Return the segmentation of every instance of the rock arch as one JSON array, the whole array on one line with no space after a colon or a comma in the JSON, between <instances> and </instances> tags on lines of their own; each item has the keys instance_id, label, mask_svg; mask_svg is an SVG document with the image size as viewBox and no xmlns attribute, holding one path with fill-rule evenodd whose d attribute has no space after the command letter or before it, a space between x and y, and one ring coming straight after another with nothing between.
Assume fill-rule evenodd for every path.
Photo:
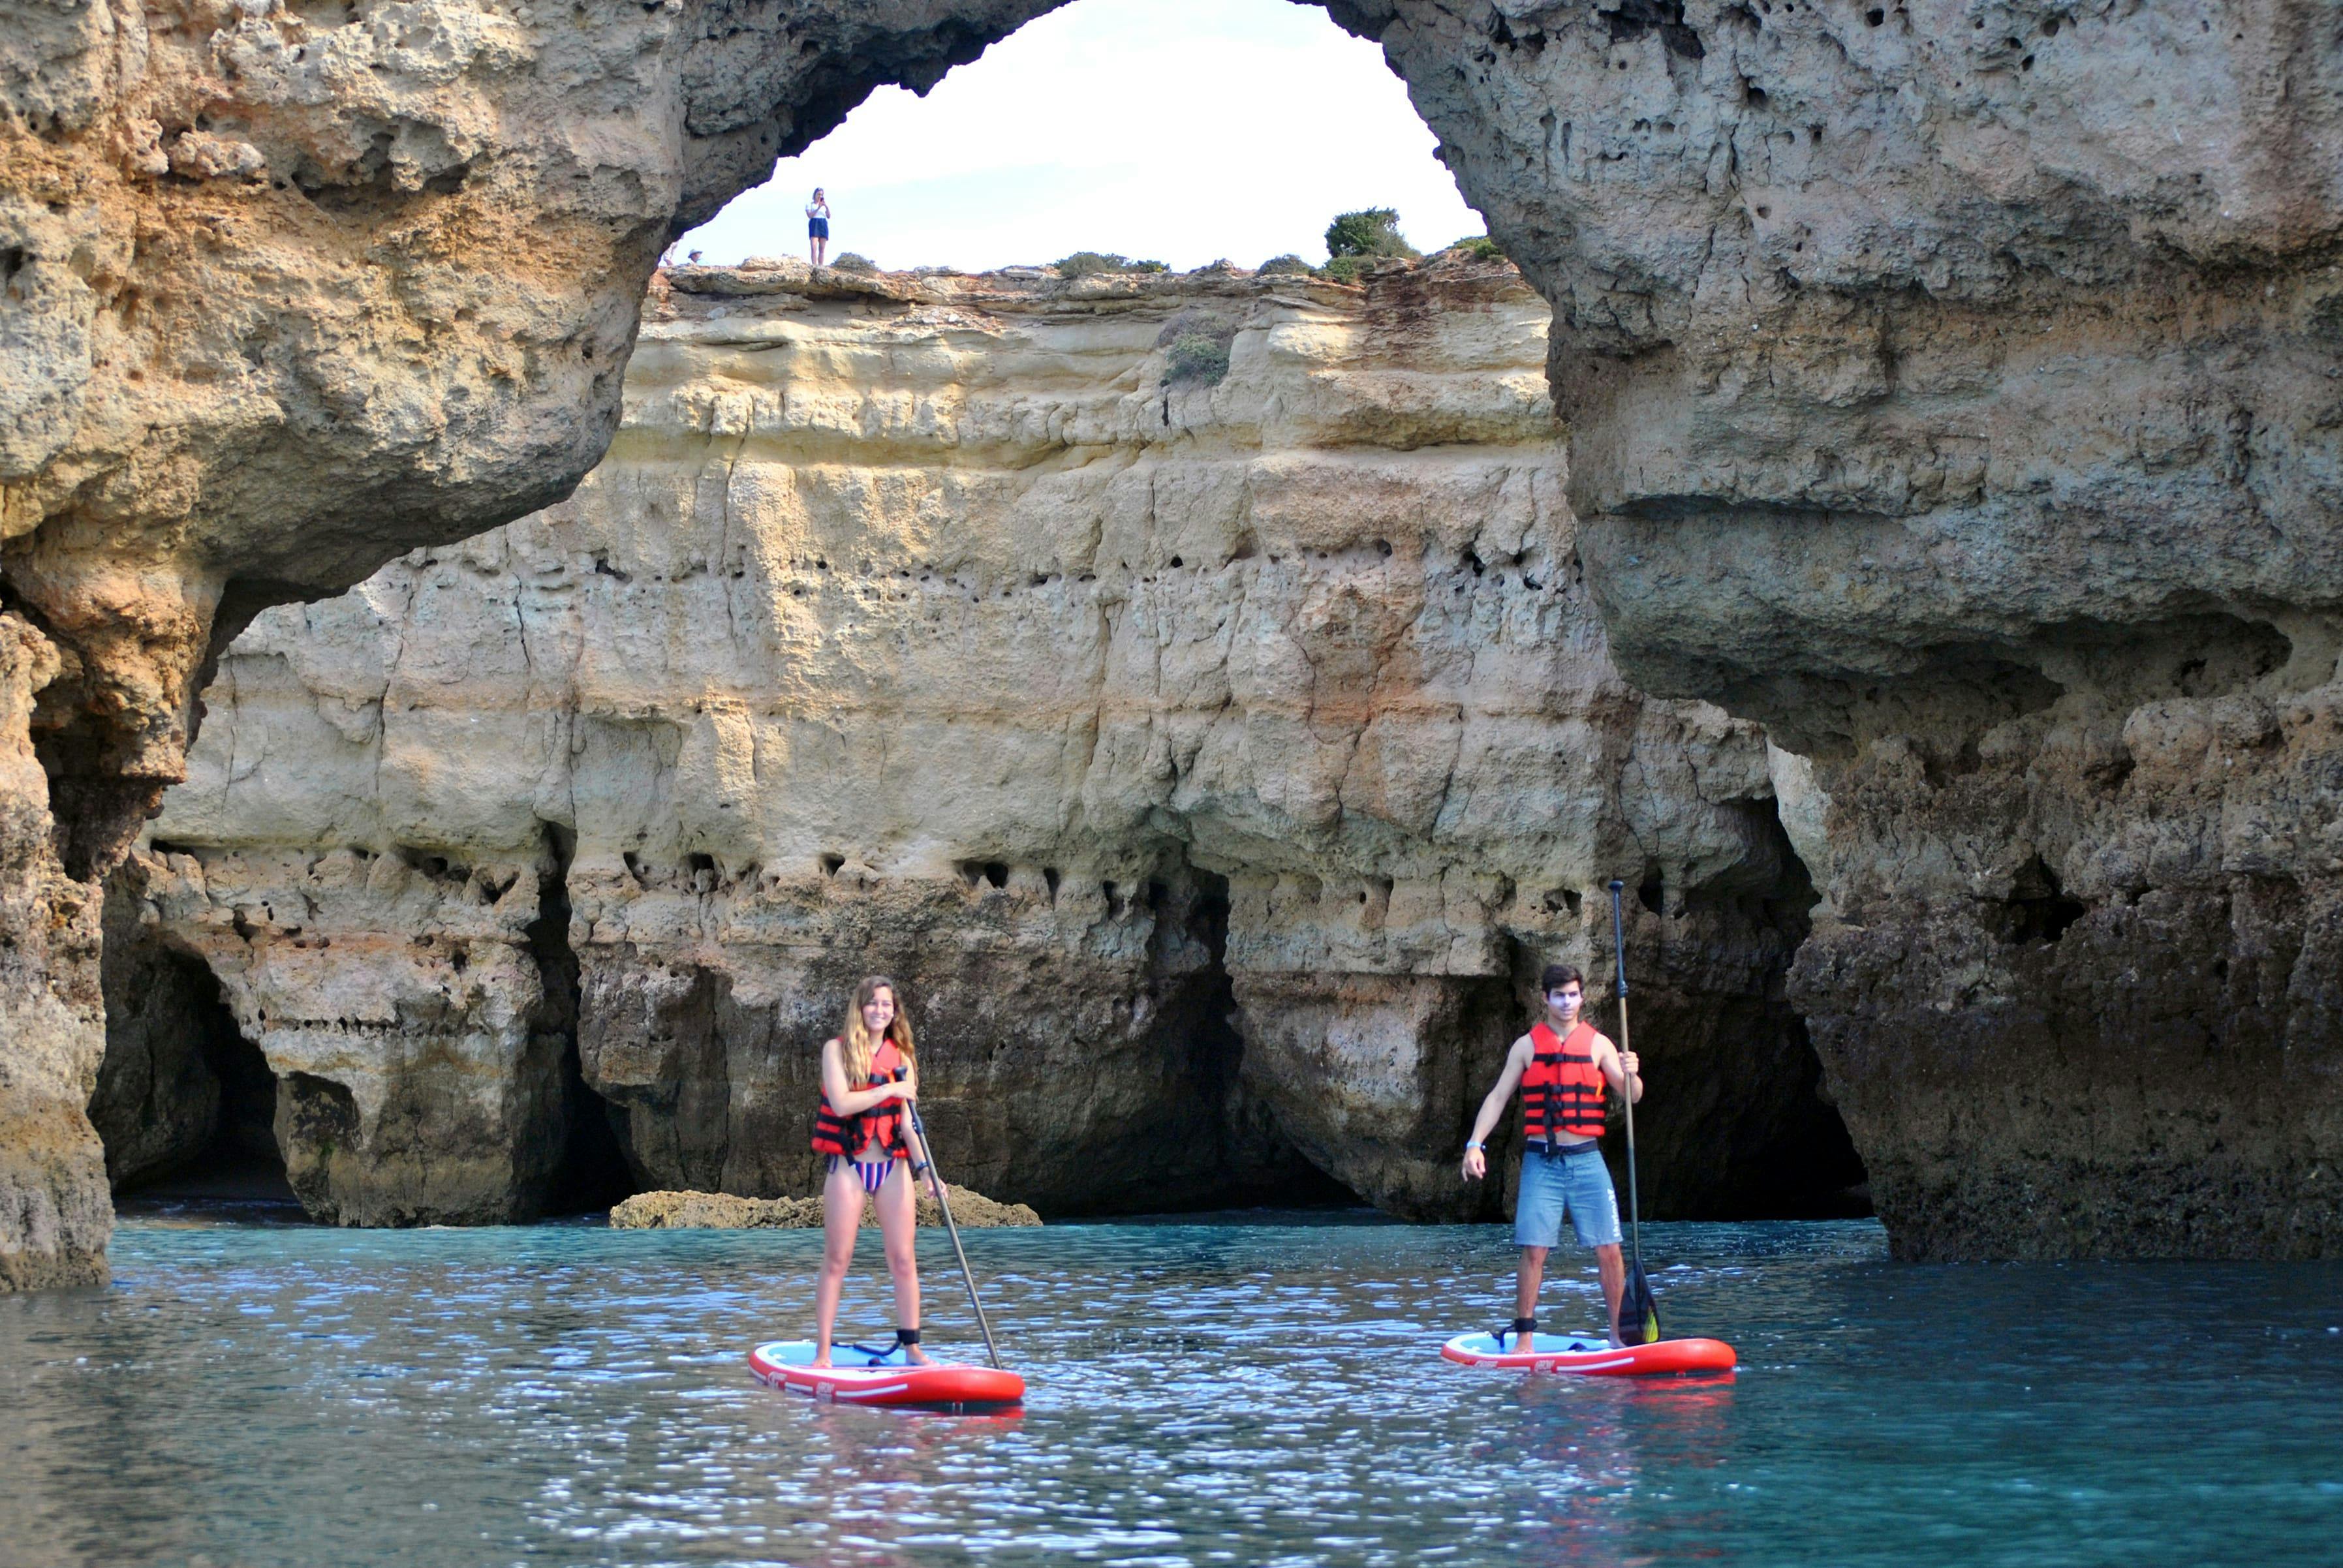
<instances>
[{"instance_id":1,"label":"rock arch","mask_svg":"<svg viewBox=\"0 0 2343 1568\"><path fill-rule=\"evenodd\" d=\"M2190 0L2106 9L1919 0L1889 10L1757 0L1622 5L1335 0L1329 14L1385 46L1473 203L1557 313L1552 367L1594 583L1625 672L1650 690L1709 696L1774 725L1805 777L1824 914L1800 985L1900 1246L1912 1252L2337 1250L2333 1063L2335 521L2337 38L2317 0L2270 0L2219 25ZM459 0L345 12L7 0L0 65L0 275L9 319L0 365L0 903L8 931L0 1016L16 1070L1 1121L0 1282L31 1285L102 1274L103 1176L81 1107L98 1059L98 878L179 764L209 654L260 605L340 589L403 548L470 534L564 494L608 441L640 291L664 239L826 129L879 81L926 82L1046 6L1030 0L608 4L552 15ZM1906 1092L1914 1038L2017 1072L2005 1039L2072 1070L2066 1099L2139 1106L2077 1166L2066 1121L2006 1117L1947 1154L1941 1107ZM2022 870L2039 860L2086 909L2045 966L2016 963L1988 941ZM2192 956L2164 990L2218 996L2207 1022L2115 982L2179 943ZM2285 644L2276 667L2237 673L2198 647L2208 617ZM1990 1020L2106 983L2101 1002L2014 1030L1920 1029L1948 1012ZM2127 1048L2140 1020L2194 1043L2152 1065ZM2275 1089L2193 1095L2177 1128L2163 1121L2178 1085L2243 1081ZM1944 1220L2053 1190L2023 1223ZM2217 1151L2219 1207L2183 1191ZM2124 95L2147 80L2169 84L2152 111Z\"/></svg>"}]
</instances>

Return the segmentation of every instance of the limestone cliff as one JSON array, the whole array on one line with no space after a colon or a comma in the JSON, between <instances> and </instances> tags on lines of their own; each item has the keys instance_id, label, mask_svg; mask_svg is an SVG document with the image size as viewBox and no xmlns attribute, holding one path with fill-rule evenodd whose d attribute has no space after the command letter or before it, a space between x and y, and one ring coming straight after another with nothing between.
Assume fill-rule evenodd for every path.
<instances>
[{"instance_id":1,"label":"limestone cliff","mask_svg":"<svg viewBox=\"0 0 2343 1568\"><path fill-rule=\"evenodd\" d=\"M575 961L578 1075L617 1111L639 1181L762 1196L809 1191L814 1054L861 972L898 976L920 1025L929 1118L948 1170L983 1191L1053 1210L1154 1207L1277 1191L1310 1164L1402 1214L1467 1214L1496 1195L1459 1182L1455 1151L1547 957L1608 977L1606 872L1629 869L1651 1101L1645 1189L1662 1212L1763 1208L1851 1179L1781 979L1812 895L1775 823L1763 737L1700 703L1648 702L1617 679L1580 574L1543 368L1545 308L1507 265L1443 264L1380 272L1364 287L1216 273L1153 279L807 275L801 266L684 271L656 295L612 452L569 501L466 545L413 555L336 602L265 613L223 657L187 784L168 795L144 870L158 942L206 960L287 1091L277 1125L306 1201L345 1220L507 1217L540 1202L565 1141L560 1041L545 965ZM1184 376L1166 347L1185 337L1226 344L1227 370Z\"/></svg>"},{"instance_id":2,"label":"limestone cliff","mask_svg":"<svg viewBox=\"0 0 2343 1568\"><path fill-rule=\"evenodd\" d=\"M1626 676L1652 691L1706 697L1768 725L1804 790L1802 850L1825 897L1795 986L1902 1254L2331 1254L2343 1247L2343 1013L2337 658L2342 630L2343 34L2317 0L2113 5L1984 0L1832 6L1715 0L1570 7L1503 0L1495 5L1351 5L1408 76L1464 186L1557 310L1551 363L1590 579Z\"/></svg>"},{"instance_id":3,"label":"limestone cliff","mask_svg":"<svg viewBox=\"0 0 2343 1568\"><path fill-rule=\"evenodd\" d=\"M880 81L927 85L1048 0L586 1L562 8L491 0L410 0L320 7L263 0L0 0L0 1288L102 1279L109 1220L99 1144L84 1112L102 1055L99 886L165 786L180 777L193 696L210 652L263 605L341 590L411 546L466 537L566 494L608 439L641 292L665 241L829 128Z\"/></svg>"},{"instance_id":4,"label":"limestone cliff","mask_svg":"<svg viewBox=\"0 0 2343 1568\"><path fill-rule=\"evenodd\" d=\"M1557 314L1548 367L1571 442L1583 559L1625 673L1646 690L1707 698L1773 726L1825 902L1797 985L1906 1252L2337 1251L2333 837L2338 37L2320 0L1934 0L1834 8L1755 0L1329 0L1330 15L1384 45L1470 198ZM1050 0L588 0L564 9L480 0L291 8L271 0L0 0L0 1287L100 1277L106 1221L98 1148L83 1111L100 1059L100 879L179 760L206 650L259 605L338 589L410 546L467 536L565 493L611 429L637 299L660 242L828 127L879 81L929 85Z\"/></svg>"}]
</instances>

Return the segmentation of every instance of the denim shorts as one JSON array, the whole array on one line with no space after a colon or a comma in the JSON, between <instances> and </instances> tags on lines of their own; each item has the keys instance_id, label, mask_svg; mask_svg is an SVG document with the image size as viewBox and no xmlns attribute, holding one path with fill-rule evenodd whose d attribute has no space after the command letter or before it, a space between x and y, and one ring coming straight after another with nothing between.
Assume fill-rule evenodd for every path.
<instances>
[{"instance_id":1,"label":"denim shorts","mask_svg":"<svg viewBox=\"0 0 2343 1568\"><path fill-rule=\"evenodd\" d=\"M1517 1245L1552 1248L1559 1243L1563 1221L1566 1211L1581 1246L1619 1245L1622 1236L1615 1193L1608 1171L1594 1143L1590 1142L1553 1153L1533 1144L1524 1151L1517 1198L1514 1240Z\"/></svg>"}]
</instances>

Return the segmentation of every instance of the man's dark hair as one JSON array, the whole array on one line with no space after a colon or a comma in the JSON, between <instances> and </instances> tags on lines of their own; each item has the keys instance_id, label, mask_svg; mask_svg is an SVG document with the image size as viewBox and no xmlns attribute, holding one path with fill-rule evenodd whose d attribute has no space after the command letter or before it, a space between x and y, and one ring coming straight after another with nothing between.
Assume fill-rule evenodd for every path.
<instances>
[{"instance_id":1,"label":"man's dark hair","mask_svg":"<svg viewBox=\"0 0 2343 1568\"><path fill-rule=\"evenodd\" d=\"M1585 984L1583 973L1575 967L1561 963L1552 963L1544 968L1541 981L1541 995L1547 994L1574 982L1579 984L1584 991Z\"/></svg>"}]
</instances>

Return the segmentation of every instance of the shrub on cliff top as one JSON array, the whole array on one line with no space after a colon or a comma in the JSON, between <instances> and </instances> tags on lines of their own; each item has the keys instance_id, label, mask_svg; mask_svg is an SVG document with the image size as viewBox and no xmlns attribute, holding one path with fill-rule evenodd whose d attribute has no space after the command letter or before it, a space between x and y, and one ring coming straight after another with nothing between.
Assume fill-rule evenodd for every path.
<instances>
[{"instance_id":1,"label":"shrub on cliff top","mask_svg":"<svg viewBox=\"0 0 2343 1568\"><path fill-rule=\"evenodd\" d=\"M1324 235L1330 258L1383 256L1415 258L1421 254L1399 234L1397 211L1387 208L1370 208L1337 215Z\"/></svg>"},{"instance_id":2,"label":"shrub on cliff top","mask_svg":"<svg viewBox=\"0 0 2343 1568\"><path fill-rule=\"evenodd\" d=\"M830 267L837 270L862 273L877 273L882 270L875 262L859 253L849 251L841 254L828 263Z\"/></svg>"},{"instance_id":3,"label":"shrub on cliff top","mask_svg":"<svg viewBox=\"0 0 2343 1568\"><path fill-rule=\"evenodd\" d=\"M1457 253L1471 260L1484 261L1507 259L1501 246L1490 236L1484 234L1459 239L1445 248L1447 253Z\"/></svg>"},{"instance_id":4,"label":"shrub on cliff top","mask_svg":"<svg viewBox=\"0 0 2343 1568\"><path fill-rule=\"evenodd\" d=\"M1297 255L1287 253L1265 260L1257 270L1258 276L1299 275L1311 275L1316 270L1312 265Z\"/></svg>"},{"instance_id":5,"label":"shrub on cliff top","mask_svg":"<svg viewBox=\"0 0 2343 1568\"><path fill-rule=\"evenodd\" d=\"M1105 253L1084 250L1071 254L1054 264L1062 277L1072 279L1102 273L1161 273L1170 270L1165 263L1156 260L1129 258L1118 253Z\"/></svg>"}]
</instances>

